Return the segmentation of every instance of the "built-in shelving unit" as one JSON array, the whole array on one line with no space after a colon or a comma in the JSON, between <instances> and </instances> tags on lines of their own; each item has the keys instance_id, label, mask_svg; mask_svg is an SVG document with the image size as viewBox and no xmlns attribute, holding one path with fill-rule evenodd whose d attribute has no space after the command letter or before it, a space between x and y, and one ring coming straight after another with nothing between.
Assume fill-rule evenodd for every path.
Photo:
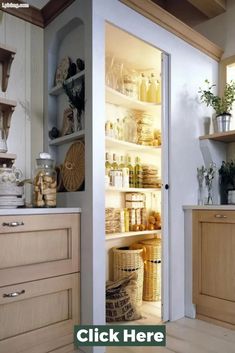
<instances>
[{"instance_id":1,"label":"built-in shelving unit","mask_svg":"<svg viewBox=\"0 0 235 353\"><path fill-rule=\"evenodd\" d=\"M112 240L117 239L130 237L135 236L148 235L161 234L161 230L148 230L144 231L136 231L128 232L118 233L114 233L106 234L106 240Z\"/></svg>"},{"instance_id":2,"label":"built-in shelving unit","mask_svg":"<svg viewBox=\"0 0 235 353\"><path fill-rule=\"evenodd\" d=\"M73 82L75 82L74 83L80 79L80 78L85 76L85 70L84 70L64 81L64 84L67 85ZM52 87L52 88L49 92L50 95L57 96L63 93L64 91L62 84L60 85L56 85L58 86Z\"/></svg>"},{"instance_id":3,"label":"built-in shelving unit","mask_svg":"<svg viewBox=\"0 0 235 353\"><path fill-rule=\"evenodd\" d=\"M129 152L130 151L138 152L138 151L150 153L154 153L158 151L160 152L161 150L161 146L153 147L155 146L147 146L133 143L121 140L116 139L111 137L106 136L105 140L106 142L106 148L115 149L124 149Z\"/></svg>"},{"instance_id":4,"label":"built-in shelving unit","mask_svg":"<svg viewBox=\"0 0 235 353\"><path fill-rule=\"evenodd\" d=\"M6 130L6 134L8 137L8 134L11 122L11 117L14 111L17 104L17 102L15 101L3 98L0 98L0 112L3 117L3 121L5 132Z\"/></svg>"},{"instance_id":5,"label":"built-in shelving unit","mask_svg":"<svg viewBox=\"0 0 235 353\"><path fill-rule=\"evenodd\" d=\"M161 188L118 188L111 186L107 187L106 186L106 191L122 192L126 193L127 192L146 192L144 193L148 192L150 193L154 192L161 191Z\"/></svg>"},{"instance_id":6,"label":"built-in shelving unit","mask_svg":"<svg viewBox=\"0 0 235 353\"><path fill-rule=\"evenodd\" d=\"M80 139L84 138L85 134L85 131L83 130L79 131L78 131L71 134L59 137L52 140L50 140L49 145L53 146L57 146L62 145L66 143L67 143Z\"/></svg>"},{"instance_id":7,"label":"built-in shelving unit","mask_svg":"<svg viewBox=\"0 0 235 353\"><path fill-rule=\"evenodd\" d=\"M145 110L152 111L156 111L156 108L161 105L160 104L145 102L140 101L133 98L125 95L111 88L106 86L106 102L116 105L125 107L126 108L136 110L147 111Z\"/></svg>"},{"instance_id":8,"label":"built-in shelving unit","mask_svg":"<svg viewBox=\"0 0 235 353\"><path fill-rule=\"evenodd\" d=\"M210 134L202 136L199 137L200 140L208 139L216 141L224 142L226 143L235 142L235 130L231 130L231 131L219 133Z\"/></svg>"},{"instance_id":9,"label":"built-in shelving unit","mask_svg":"<svg viewBox=\"0 0 235 353\"><path fill-rule=\"evenodd\" d=\"M11 64L12 64L16 51L15 49L5 45L1 44L0 45L0 61L2 64L2 91L4 92L7 90L8 82L10 75Z\"/></svg>"}]
</instances>

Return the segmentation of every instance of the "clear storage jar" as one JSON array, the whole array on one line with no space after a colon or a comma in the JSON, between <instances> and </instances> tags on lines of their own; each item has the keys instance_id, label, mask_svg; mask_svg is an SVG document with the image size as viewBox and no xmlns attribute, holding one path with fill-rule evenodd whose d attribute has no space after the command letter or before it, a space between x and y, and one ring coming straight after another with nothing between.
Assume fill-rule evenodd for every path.
<instances>
[{"instance_id":1,"label":"clear storage jar","mask_svg":"<svg viewBox=\"0 0 235 353\"><path fill-rule=\"evenodd\" d=\"M40 207L45 208L56 207L56 197L57 181L57 177L56 172L54 166L54 161L48 153L40 153L39 157L36 161L36 166L34 174L33 183L33 203L34 207Z\"/></svg>"}]
</instances>

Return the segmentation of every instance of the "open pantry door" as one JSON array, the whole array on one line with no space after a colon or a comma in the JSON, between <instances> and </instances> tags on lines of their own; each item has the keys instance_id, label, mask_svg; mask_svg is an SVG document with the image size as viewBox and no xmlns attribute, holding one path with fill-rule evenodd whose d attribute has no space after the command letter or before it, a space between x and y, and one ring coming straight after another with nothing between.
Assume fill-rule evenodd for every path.
<instances>
[{"instance_id":1,"label":"open pantry door","mask_svg":"<svg viewBox=\"0 0 235 353\"><path fill-rule=\"evenodd\" d=\"M170 303L169 298L170 285L169 284L170 280L169 265L170 261L169 242L169 194L170 190L169 179L169 167L168 163L169 159L169 99L170 77L170 58L168 54L164 53L161 54L162 58L162 67L161 69L162 75L162 142L163 147L162 154L162 199L162 218L163 222L162 227L163 232L162 243L162 277L161 295L162 301L161 303L162 307L161 313L162 321L168 321L170 316L169 311L169 307Z\"/></svg>"}]
</instances>

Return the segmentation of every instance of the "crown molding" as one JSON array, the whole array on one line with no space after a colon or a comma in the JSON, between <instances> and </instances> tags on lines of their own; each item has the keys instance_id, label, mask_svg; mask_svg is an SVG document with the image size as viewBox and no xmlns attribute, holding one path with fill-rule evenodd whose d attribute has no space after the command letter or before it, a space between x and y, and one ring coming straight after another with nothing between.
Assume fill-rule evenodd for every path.
<instances>
[{"instance_id":1,"label":"crown molding","mask_svg":"<svg viewBox=\"0 0 235 353\"><path fill-rule=\"evenodd\" d=\"M152 21L157 24L164 28L178 37L182 39L194 47L205 53L216 61L220 61L223 53L223 50L218 46L196 31L181 21L159 6L150 0L118 0Z\"/></svg>"},{"instance_id":2,"label":"crown molding","mask_svg":"<svg viewBox=\"0 0 235 353\"><path fill-rule=\"evenodd\" d=\"M44 28L72 3L76 0L50 0L41 10L34 7L30 5L29 8L1 8L1 10L12 15L42 28ZM14 3L21 4L26 2L19 0L14 0Z\"/></svg>"}]
</instances>

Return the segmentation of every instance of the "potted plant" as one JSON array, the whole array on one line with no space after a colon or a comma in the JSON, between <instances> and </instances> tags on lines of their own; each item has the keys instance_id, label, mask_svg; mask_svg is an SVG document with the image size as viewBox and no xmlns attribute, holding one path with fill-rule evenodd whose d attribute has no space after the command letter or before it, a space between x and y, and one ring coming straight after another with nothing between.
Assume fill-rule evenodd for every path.
<instances>
[{"instance_id":1,"label":"potted plant","mask_svg":"<svg viewBox=\"0 0 235 353\"><path fill-rule=\"evenodd\" d=\"M215 110L218 130L218 132L230 131L231 112L233 103L235 100L235 81L231 81L230 83L226 83L223 96L219 97L212 92L213 88L217 85L211 83L207 80L205 80L208 87L204 91L201 87L198 92L201 94L200 98L202 102L206 103L207 106L211 106Z\"/></svg>"}]
</instances>

